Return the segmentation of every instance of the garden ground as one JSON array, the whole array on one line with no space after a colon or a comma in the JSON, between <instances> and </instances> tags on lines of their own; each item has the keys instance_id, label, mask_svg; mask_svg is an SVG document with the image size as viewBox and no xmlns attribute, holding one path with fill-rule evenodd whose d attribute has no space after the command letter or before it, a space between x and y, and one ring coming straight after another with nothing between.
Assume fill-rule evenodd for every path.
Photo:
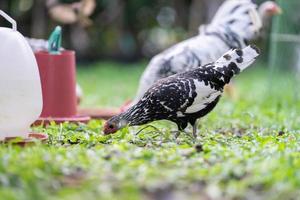
<instances>
[{"instance_id":1,"label":"garden ground","mask_svg":"<svg viewBox=\"0 0 300 200\"><path fill-rule=\"evenodd\" d=\"M190 135L191 127L187 129L187 134L181 134L176 140L170 131L177 129L174 124L164 121L153 123L136 135L141 128L147 126L127 128L113 135L103 136L101 132L103 121L94 120L87 124L73 125L75 124L52 125L46 129L39 127L33 128L37 131L42 131L49 134L48 144L37 144L31 147L22 148L12 145L0 145L0 197L5 200L16 199L28 200L43 199L142 199L298 199L300 194L300 117L299 84L290 72L273 73L256 65L242 74L234 81L239 90L239 100L232 100L225 96L220 102L215 110L199 122L198 137L195 141ZM143 69L144 63L129 65L105 62L78 68L78 80L85 93L82 106L97 106L116 107L121 105L127 100L134 96L139 76Z\"/></svg>"}]
</instances>

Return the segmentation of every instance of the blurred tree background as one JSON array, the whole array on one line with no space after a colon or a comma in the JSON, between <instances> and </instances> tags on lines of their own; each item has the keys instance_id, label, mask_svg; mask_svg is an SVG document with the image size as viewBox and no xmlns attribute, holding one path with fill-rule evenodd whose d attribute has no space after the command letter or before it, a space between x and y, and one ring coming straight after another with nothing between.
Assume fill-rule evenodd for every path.
<instances>
[{"instance_id":1,"label":"blurred tree background","mask_svg":"<svg viewBox=\"0 0 300 200\"><path fill-rule=\"evenodd\" d=\"M93 23L89 26L83 26L78 22L71 24L62 24L52 19L49 14L49 2L52 1L61 4L67 5L79 1L65 0L0 0L0 8L17 20L19 31L28 37L38 38L42 38L46 39L55 26L59 24L63 26L63 47L76 50L78 58L82 60L114 59L125 61L134 61L145 57L149 58L173 44L186 38L197 34L199 25L209 22L220 5L224 0L96 0L96 6L90 18ZM0 25L3 25L4 21L1 18ZM261 4L262 0L256 2Z\"/></svg>"}]
</instances>

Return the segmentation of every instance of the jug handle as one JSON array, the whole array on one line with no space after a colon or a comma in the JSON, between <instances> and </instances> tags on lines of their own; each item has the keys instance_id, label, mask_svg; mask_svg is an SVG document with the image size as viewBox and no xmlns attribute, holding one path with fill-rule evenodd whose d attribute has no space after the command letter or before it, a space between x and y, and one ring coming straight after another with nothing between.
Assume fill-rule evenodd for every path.
<instances>
[{"instance_id":1,"label":"jug handle","mask_svg":"<svg viewBox=\"0 0 300 200\"><path fill-rule=\"evenodd\" d=\"M0 15L3 17L12 24L12 29L15 31L17 31L17 25L16 21L4 12L5 11L0 10Z\"/></svg>"}]
</instances>

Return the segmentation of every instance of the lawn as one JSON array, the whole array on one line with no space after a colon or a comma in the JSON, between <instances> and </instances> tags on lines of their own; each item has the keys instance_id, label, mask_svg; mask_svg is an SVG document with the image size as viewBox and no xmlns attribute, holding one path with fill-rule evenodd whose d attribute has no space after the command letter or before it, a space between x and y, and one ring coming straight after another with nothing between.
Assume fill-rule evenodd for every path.
<instances>
[{"instance_id":1,"label":"lawn","mask_svg":"<svg viewBox=\"0 0 300 200\"><path fill-rule=\"evenodd\" d=\"M285 72L273 73L259 66L254 66L237 77L235 83L238 89L239 100L232 100L225 95L214 111L200 121L197 140L190 137L191 127L187 129L188 134L181 134L176 140L170 131L177 129L174 124L164 121L152 123L149 127L144 126L128 128L109 136L102 136L101 131L103 121L92 121L88 124L73 125L75 124L52 125L46 129L37 126L34 130L49 133L48 144L37 144L31 147L22 148L12 145L0 145L0 199L24 199L28 200L55 199L77 200L82 199L164 199L298 199L300 194L300 115L299 86L292 73ZM87 107L94 106L117 107L133 96L141 73L145 64L122 64L106 62L79 67L78 72L78 80L84 90L85 94L82 104ZM142 127L146 128L138 134L136 134Z\"/></svg>"}]
</instances>

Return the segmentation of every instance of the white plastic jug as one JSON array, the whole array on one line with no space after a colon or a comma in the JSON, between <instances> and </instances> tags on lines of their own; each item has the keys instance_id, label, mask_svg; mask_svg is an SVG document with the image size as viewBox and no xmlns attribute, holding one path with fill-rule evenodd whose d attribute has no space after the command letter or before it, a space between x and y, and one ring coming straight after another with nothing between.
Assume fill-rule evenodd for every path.
<instances>
[{"instance_id":1,"label":"white plastic jug","mask_svg":"<svg viewBox=\"0 0 300 200\"><path fill-rule=\"evenodd\" d=\"M42 110L42 96L40 78L37 64L33 53L25 38L17 30L16 22L0 9L0 15L10 22L12 23L12 29L3 27L0 27L0 96L0 140L2 140L6 137L28 137L30 126L39 116Z\"/></svg>"}]
</instances>

